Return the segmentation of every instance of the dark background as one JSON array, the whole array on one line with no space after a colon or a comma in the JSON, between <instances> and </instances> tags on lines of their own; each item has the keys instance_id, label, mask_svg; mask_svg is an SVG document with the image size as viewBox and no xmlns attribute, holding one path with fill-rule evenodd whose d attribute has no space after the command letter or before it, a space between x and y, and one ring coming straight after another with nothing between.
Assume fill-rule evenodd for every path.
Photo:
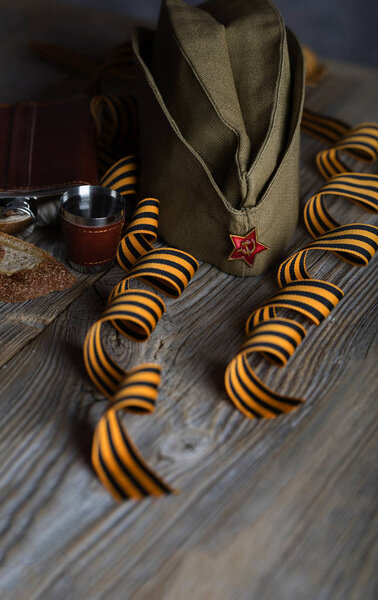
<instances>
[{"instance_id":1,"label":"dark background","mask_svg":"<svg viewBox=\"0 0 378 600\"><path fill-rule=\"evenodd\" d=\"M302 42L309 45L323 57L365 64L378 68L378 0L276 0L276 4L280 10L288 26L292 28ZM158 16L160 4L160 0L57 0L62 3L96 8L154 22ZM198 0L186 0L191 4L199 4Z\"/></svg>"}]
</instances>

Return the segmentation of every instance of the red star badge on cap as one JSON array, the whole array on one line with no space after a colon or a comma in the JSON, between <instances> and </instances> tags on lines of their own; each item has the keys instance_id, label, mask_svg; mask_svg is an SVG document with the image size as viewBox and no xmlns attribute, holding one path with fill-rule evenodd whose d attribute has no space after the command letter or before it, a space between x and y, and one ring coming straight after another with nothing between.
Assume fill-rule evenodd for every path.
<instances>
[{"instance_id":1,"label":"red star badge on cap","mask_svg":"<svg viewBox=\"0 0 378 600\"><path fill-rule=\"evenodd\" d=\"M254 260L255 255L260 252L270 249L265 245L259 243L256 238L256 230L255 228L251 231L244 237L236 235L230 235L230 237L234 247L234 249L230 255L228 260L236 260L241 259L248 264L248 266L252 267Z\"/></svg>"}]
</instances>

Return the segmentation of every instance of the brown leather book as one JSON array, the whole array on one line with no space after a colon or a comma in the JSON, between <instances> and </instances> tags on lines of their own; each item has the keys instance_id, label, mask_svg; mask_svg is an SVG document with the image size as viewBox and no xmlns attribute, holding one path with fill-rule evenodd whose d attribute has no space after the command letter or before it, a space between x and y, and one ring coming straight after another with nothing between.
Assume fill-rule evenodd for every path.
<instances>
[{"instance_id":1,"label":"brown leather book","mask_svg":"<svg viewBox=\"0 0 378 600\"><path fill-rule=\"evenodd\" d=\"M89 109L89 99L85 95L54 102L26 102L11 104L0 104L0 208L15 198L30 197L39 202L58 197L72 185L85 184L96 184L98 180L95 132L94 125Z\"/></svg>"}]
</instances>

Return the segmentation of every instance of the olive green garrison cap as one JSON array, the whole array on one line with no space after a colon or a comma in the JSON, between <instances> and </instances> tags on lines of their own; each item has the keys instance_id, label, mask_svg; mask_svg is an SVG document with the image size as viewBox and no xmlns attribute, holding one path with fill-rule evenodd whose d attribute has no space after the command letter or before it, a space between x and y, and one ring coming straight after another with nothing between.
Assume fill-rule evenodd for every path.
<instances>
[{"instance_id":1,"label":"olive green garrison cap","mask_svg":"<svg viewBox=\"0 0 378 600\"><path fill-rule=\"evenodd\" d=\"M157 31L138 29L133 34L133 48L137 64L141 129L140 144L141 166L140 193L142 197L157 197L160 202L159 232L164 240L234 275L259 275L283 254L297 224L299 197L299 132L304 92L304 72L302 51L294 35L285 27L281 15L270 0L212 0L197 7L188 6L183 0L163 0Z\"/></svg>"}]
</instances>

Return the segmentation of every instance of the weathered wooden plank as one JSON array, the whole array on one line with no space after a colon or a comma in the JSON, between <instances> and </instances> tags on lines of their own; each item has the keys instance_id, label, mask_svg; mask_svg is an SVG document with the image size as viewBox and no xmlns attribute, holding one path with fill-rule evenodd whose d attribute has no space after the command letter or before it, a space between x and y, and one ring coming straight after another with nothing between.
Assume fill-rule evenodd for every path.
<instances>
[{"instance_id":1,"label":"weathered wooden plank","mask_svg":"<svg viewBox=\"0 0 378 600\"><path fill-rule=\"evenodd\" d=\"M164 381L157 423L155 419L129 420L137 438L158 462L160 469L171 479L184 481L184 495L173 500L180 514L183 501L187 510L193 511L190 498L196 503L203 487L210 496L215 495L212 506L216 511L217 499L223 496L224 477L231 489L235 484L227 478L227 468L238 484L243 472L250 473L254 482L255 462L264 461L271 467L271 452L279 457L281 445L294 429L301 431L308 418L316 419L320 384L325 383L323 402L324 418L330 408L327 399L334 401L333 386L342 379L346 366L355 360L361 370L360 360L371 347L373 331L369 326L373 302L371 269L359 271L346 266L338 272L342 287L350 294L348 304L344 301L334 313L335 324L326 323L307 340L295 358L298 368L289 369L282 388L295 394L308 388L309 403L295 415L276 424L246 424L228 404L219 384L224 366L240 342L241 334L234 322L243 322L245 314L245 295L236 286L237 310L229 300L229 295L235 300L235 283L246 281L228 277L204 265L192 286L192 291L176 303L169 301L169 311L148 345L138 347L139 359L155 357L164 365ZM8 435L3 438L6 451L2 461L6 473L13 462L15 452L21 466L27 462L20 474L27 493L26 508L22 501L23 493L16 482L16 495L21 505L21 513L28 512L29 494L36 510L47 503L54 515L54 496L58 494L59 502L71 502L83 520L80 497L86 489L84 511L92 516L105 506L100 523L115 511L98 485L84 466L75 464L78 450L69 433L73 424L73 440L81 436L80 421L88 410L98 417L102 407L94 405L91 410L92 397L91 386L84 382L82 369L74 370L73 365L80 365L80 336L102 307L101 296L105 297L114 280L113 273L108 273L108 286L103 279L97 293L89 289L84 298L75 303L32 344L35 361L25 368L27 348L6 367L4 397L9 399L9 405L2 403L7 422L2 419ZM118 356L128 362L133 345L112 334L109 340ZM345 407L345 386L338 409L356 416L354 404L362 392L357 392ZM122 514L141 514L140 527L146 518L147 501L143 508L125 505ZM205 322L203 316L209 309L209 289L219 301L212 305L214 319ZM85 535L80 550L86 554L87 535L75 530L76 516L70 515L73 520L70 536ZM53 539L63 540L53 528L49 532L47 545L52 553ZM335 347L329 344L324 350L324 340L327 330L332 332ZM114 534L111 527L103 543L111 548ZM72 538L65 548L59 547L56 555L70 553ZM12 419L19 434L9 440ZM321 277L334 269L331 259L327 267L322 268ZM362 370L365 378L372 371L368 362ZM364 381L371 396L373 378ZM25 383L29 381L29 400L25 401ZM25 377L17 382L16 374L22 369ZM169 504L172 512L172 499L161 501L161 506ZM28 453L23 454L20 438L28 448ZM144 578L139 574L135 585L139 585ZM314 448L309 433L306 441ZM37 534L31 525L31 539ZM218 494L210 488L221 486ZM180 536L177 550L184 541ZM151 503L155 508L159 510L159 503ZM79 489L74 489L82 477ZM29 440L37 434L32 445ZM317 400L311 403L311 395Z\"/></svg>"},{"instance_id":2,"label":"weathered wooden plank","mask_svg":"<svg viewBox=\"0 0 378 600\"><path fill-rule=\"evenodd\" d=\"M247 570L245 555L239 569L224 571L225 599L228 586L236 586L240 569L241 591L253 589L263 598L289 598L296 578L288 577L288 589L279 596L276 591L285 585L285 567L303 574L299 590L324 592L324 597L345 598L346 583L337 583L344 566L338 562L343 551L352 560L357 539L361 550L354 559L357 573L371 544L365 510L374 507L374 462L371 449L375 415L368 404L374 399L372 330L369 326L373 304L372 283L368 268L352 278L346 271L343 283L351 299L335 309L335 324L326 323L302 345L282 389L297 394L307 390L307 404L299 412L273 423L248 423L233 410L212 377L221 374L234 348L220 341L241 337L230 326L236 315L228 300L213 311L223 315L201 333L197 330L209 301L203 281L208 275L206 265L192 285L192 293L171 307L164 323L166 331L164 337L158 327L149 345L139 346L137 360L155 358L164 365L163 388L156 417L125 420L137 441L165 476L184 488L180 497L115 507L86 466L90 426L100 416L103 402L94 402L92 388L83 375L80 358L81 333L101 309L100 296L90 289L33 342L32 362L28 347L18 354L5 369L0 416L7 435L1 435L2 479L7 484L1 496L4 527L2 533L4 593L10 594L13 586L18 598L74 597L84 588L89 597L134 597L147 598L155 588L156 597L174 597L171 586L185 598L194 591L183 586L189 575L195 593L215 592L225 564L246 545L253 569ZM122 342L112 333L108 339L118 356L128 361L134 344ZM18 589L10 567L24 558L32 562ZM334 544L309 583L311 555L324 554L330 541ZM202 561L210 567L211 583L207 584L206 570L193 574ZM262 575L263 556L268 559L267 582ZM328 331L332 333L333 343L323 344ZM240 297L236 317L245 310ZM269 383L277 383L276 375L270 376ZM351 512L355 521L349 533ZM269 584L268 572L276 573ZM220 564L210 556L220 555ZM270 556L269 539L274 547ZM23 379L16 377L22 368ZM363 508L352 506L359 501Z\"/></svg>"}]
</instances>

